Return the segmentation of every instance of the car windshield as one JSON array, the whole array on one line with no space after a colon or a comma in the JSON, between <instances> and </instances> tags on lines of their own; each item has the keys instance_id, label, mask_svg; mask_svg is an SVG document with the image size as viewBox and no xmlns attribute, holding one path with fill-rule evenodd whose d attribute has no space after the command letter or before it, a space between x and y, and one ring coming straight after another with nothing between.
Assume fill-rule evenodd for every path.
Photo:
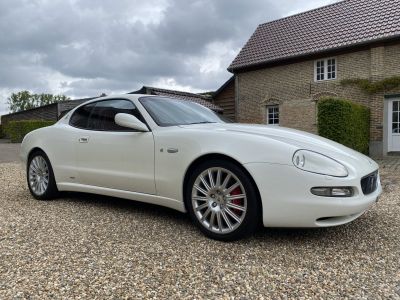
<instances>
[{"instance_id":1,"label":"car windshield","mask_svg":"<svg viewBox=\"0 0 400 300\"><path fill-rule=\"evenodd\" d=\"M158 125L163 127L181 125L183 125L213 123L224 123L228 121L221 116L218 115L211 110L199 104L193 102L164 97L141 97L139 101Z\"/></svg>"}]
</instances>

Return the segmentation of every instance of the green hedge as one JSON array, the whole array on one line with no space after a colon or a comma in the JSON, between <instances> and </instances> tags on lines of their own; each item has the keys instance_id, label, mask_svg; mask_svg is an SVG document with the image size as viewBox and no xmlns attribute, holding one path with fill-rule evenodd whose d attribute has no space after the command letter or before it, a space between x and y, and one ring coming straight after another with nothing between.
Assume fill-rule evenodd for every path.
<instances>
[{"instance_id":1,"label":"green hedge","mask_svg":"<svg viewBox=\"0 0 400 300\"><path fill-rule=\"evenodd\" d=\"M18 143L22 142L23 139L26 134L36 129L44 127L53 125L55 123L54 121L36 120L23 120L21 121L11 121L6 124L3 129L6 137L10 139L12 143Z\"/></svg>"},{"instance_id":2,"label":"green hedge","mask_svg":"<svg viewBox=\"0 0 400 300\"><path fill-rule=\"evenodd\" d=\"M325 98L318 102L318 131L320 135L349 147L364 154L368 154L369 150L370 128L370 110L366 107L344 99L332 98Z\"/></svg>"},{"instance_id":3,"label":"green hedge","mask_svg":"<svg viewBox=\"0 0 400 300\"><path fill-rule=\"evenodd\" d=\"M5 137L3 130L3 126L0 124L0 139Z\"/></svg>"}]
</instances>

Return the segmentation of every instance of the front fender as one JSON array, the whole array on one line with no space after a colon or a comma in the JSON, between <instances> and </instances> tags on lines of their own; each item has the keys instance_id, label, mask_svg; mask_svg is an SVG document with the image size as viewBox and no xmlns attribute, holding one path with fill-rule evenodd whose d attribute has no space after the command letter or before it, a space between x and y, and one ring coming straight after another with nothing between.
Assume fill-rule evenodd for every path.
<instances>
[{"instance_id":1,"label":"front fender","mask_svg":"<svg viewBox=\"0 0 400 300\"><path fill-rule=\"evenodd\" d=\"M157 194L161 196L183 201L182 191L184 178L189 167L192 163L201 157L211 154L219 154L228 156L242 165L252 162L261 162L279 164L288 164L292 165L292 156L296 148L278 141L272 141L268 143L268 139L241 134L234 134L225 131L215 132L209 132L175 129L171 129L165 130L159 130L153 131L155 140L155 179ZM176 149L178 152L170 153L167 149Z\"/></svg>"}]
</instances>

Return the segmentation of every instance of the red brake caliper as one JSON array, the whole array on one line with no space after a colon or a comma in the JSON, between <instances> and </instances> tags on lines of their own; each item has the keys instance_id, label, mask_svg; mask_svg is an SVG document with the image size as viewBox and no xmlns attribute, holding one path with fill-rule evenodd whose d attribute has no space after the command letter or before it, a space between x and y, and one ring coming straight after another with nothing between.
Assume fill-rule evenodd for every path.
<instances>
[{"instance_id":1,"label":"red brake caliper","mask_svg":"<svg viewBox=\"0 0 400 300\"><path fill-rule=\"evenodd\" d=\"M241 194L241 190L240 187L236 187L230 194L232 196L233 196ZM238 205L243 206L243 199L235 199L231 201L234 204ZM239 217L241 215L241 211L237 209L233 209L232 207L232 211L236 213Z\"/></svg>"}]
</instances>

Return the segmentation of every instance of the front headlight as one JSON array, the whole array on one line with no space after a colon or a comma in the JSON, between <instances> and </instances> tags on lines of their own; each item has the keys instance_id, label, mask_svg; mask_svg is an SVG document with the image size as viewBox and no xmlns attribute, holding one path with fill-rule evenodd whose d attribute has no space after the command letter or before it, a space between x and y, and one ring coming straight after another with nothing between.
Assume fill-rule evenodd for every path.
<instances>
[{"instance_id":1,"label":"front headlight","mask_svg":"<svg viewBox=\"0 0 400 300\"><path fill-rule=\"evenodd\" d=\"M305 171L323 175L327 175L337 177L344 177L348 176L348 172L345 166L335 160L324 155L319 153L307 150L297 150L293 156L293 164L298 168Z\"/></svg>"}]
</instances>

